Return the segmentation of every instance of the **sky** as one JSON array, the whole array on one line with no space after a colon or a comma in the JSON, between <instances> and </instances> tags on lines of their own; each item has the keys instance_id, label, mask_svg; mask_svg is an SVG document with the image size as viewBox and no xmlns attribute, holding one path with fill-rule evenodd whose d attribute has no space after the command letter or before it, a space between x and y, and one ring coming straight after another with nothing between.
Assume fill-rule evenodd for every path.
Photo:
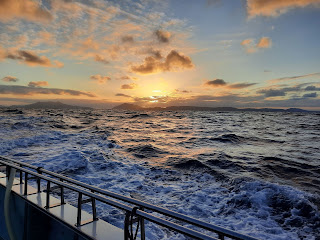
<instances>
[{"instance_id":1,"label":"sky","mask_svg":"<svg viewBox=\"0 0 320 240\"><path fill-rule=\"evenodd\" d=\"M320 111L320 0L118 0L0 0L0 105L28 104L39 101L61 101L65 103L100 108L109 108L122 103L131 103L149 107L178 105L222 107L257 108L288 108L295 107Z\"/></svg>"}]
</instances>

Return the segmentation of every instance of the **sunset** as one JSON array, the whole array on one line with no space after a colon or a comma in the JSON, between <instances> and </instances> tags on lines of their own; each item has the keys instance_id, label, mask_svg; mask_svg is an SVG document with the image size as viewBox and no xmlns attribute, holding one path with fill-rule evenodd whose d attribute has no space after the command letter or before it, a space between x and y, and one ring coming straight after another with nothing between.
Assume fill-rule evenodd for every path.
<instances>
[{"instance_id":1,"label":"sunset","mask_svg":"<svg viewBox=\"0 0 320 240\"><path fill-rule=\"evenodd\" d=\"M191 239L220 240L320 240L320 0L0 0L0 239L7 240L163 240L187 240Z\"/></svg>"},{"instance_id":2,"label":"sunset","mask_svg":"<svg viewBox=\"0 0 320 240\"><path fill-rule=\"evenodd\" d=\"M223 1L215 0L182 2L178 1L66 1L62 0L48 1L19 0L13 1L5 0L0 2L0 62L1 75L0 96L0 105L16 105L51 99L99 108L110 108L119 103L130 102L145 106L149 105L158 106L178 105L252 107L256 108L267 107L298 107L308 109L320 109L319 60L320 50L318 41L320 33L317 23L320 19L319 0L279 1L261 1L257 0L239 1Z\"/></svg>"}]
</instances>

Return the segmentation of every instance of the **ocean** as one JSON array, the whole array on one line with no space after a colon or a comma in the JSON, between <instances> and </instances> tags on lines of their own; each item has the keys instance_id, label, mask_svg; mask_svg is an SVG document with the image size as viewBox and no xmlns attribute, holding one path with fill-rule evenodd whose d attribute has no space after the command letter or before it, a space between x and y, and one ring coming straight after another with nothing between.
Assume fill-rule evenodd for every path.
<instances>
[{"instance_id":1,"label":"ocean","mask_svg":"<svg viewBox=\"0 0 320 240\"><path fill-rule=\"evenodd\" d=\"M0 113L0 155L30 163L84 182L105 189L171 209L190 216L262 239L320 239L320 115L316 113L245 112L171 111L151 111L79 110L10 110L2 109ZM123 227L124 215L122 211L98 203L97 210L99 217L119 227ZM185 239L181 234L176 234L149 222L146 226L146 235L148 239ZM69 201L75 201L75 195L66 193ZM90 206L84 206L86 210L90 212Z\"/></svg>"}]
</instances>

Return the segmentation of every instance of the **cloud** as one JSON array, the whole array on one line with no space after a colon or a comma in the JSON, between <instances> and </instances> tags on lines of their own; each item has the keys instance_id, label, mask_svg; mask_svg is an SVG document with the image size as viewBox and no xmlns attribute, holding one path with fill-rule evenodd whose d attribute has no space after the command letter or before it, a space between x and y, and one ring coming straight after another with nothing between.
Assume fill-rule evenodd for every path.
<instances>
[{"instance_id":1,"label":"cloud","mask_svg":"<svg viewBox=\"0 0 320 240\"><path fill-rule=\"evenodd\" d=\"M272 97L285 96L286 94L287 93L283 90L279 89L262 89L264 90L257 91L257 93L261 93L265 95L265 97Z\"/></svg>"},{"instance_id":2,"label":"cloud","mask_svg":"<svg viewBox=\"0 0 320 240\"><path fill-rule=\"evenodd\" d=\"M124 94L120 93L116 93L118 94L115 94L115 96L125 97L130 98L132 97L129 95Z\"/></svg>"},{"instance_id":3,"label":"cloud","mask_svg":"<svg viewBox=\"0 0 320 240\"><path fill-rule=\"evenodd\" d=\"M191 91L185 90L183 90L175 89L175 92L180 93L191 93Z\"/></svg>"},{"instance_id":4,"label":"cloud","mask_svg":"<svg viewBox=\"0 0 320 240\"><path fill-rule=\"evenodd\" d=\"M319 86L317 89L317 87L312 85L313 86L308 86L303 90L308 91L320 91L320 90Z\"/></svg>"},{"instance_id":5,"label":"cloud","mask_svg":"<svg viewBox=\"0 0 320 240\"><path fill-rule=\"evenodd\" d=\"M38 82L34 81L30 81L32 82L29 82L28 86L31 87L40 87L47 86L50 84L46 81L36 81Z\"/></svg>"},{"instance_id":6,"label":"cloud","mask_svg":"<svg viewBox=\"0 0 320 240\"><path fill-rule=\"evenodd\" d=\"M138 78L136 77L126 75L124 76L119 77L116 79L123 80L138 80Z\"/></svg>"},{"instance_id":7,"label":"cloud","mask_svg":"<svg viewBox=\"0 0 320 240\"><path fill-rule=\"evenodd\" d=\"M160 30L156 30L154 33L158 41L162 43L169 43L171 35L171 33L167 31Z\"/></svg>"},{"instance_id":8,"label":"cloud","mask_svg":"<svg viewBox=\"0 0 320 240\"><path fill-rule=\"evenodd\" d=\"M249 17L253 17L261 15L262 16L272 17L276 17L280 15L285 13L291 9L299 7L303 7L312 6L319 7L320 5L320 1L318 0L247 0L247 12Z\"/></svg>"},{"instance_id":9,"label":"cloud","mask_svg":"<svg viewBox=\"0 0 320 240\"><path fill-rule=\"evenodd\" d=\"M109 64L110 62L101 56L99 55L95 55L94 61L95 60L97 62L99 62L105 64Z\"/></svg>"},{"instance_id":10,"label":"cloud","mask_svg":"<svg viewBox=\"0 0 320 240\"><path fill-rule=\"evenodd\" d=\"M259 41L257 45L258 48L270 48L272 44L272 40L268 37L262 37Z\"/></svg>"},{"instance_id":11,"label":"cloud","mask_svg":"<svg viewBox=\"0 0 320 240\"><path fill-rule=\"evenodd\" d=\"M130 44L134 43L134 39L133 36L129 35L125 35L127 36L123 36L121 39L122 43L130 43Z\"/></svg>"},{"instance_id":12,"label":"cloud","mask_svg":"<svg viewBox=\"0 0 320 240\"><path fill-rule=\"evenodd\" d=\"M134 101L140 103L151 103L149 102L156 103L167 103L173 100L174 100L174 98L167 96L151 96L149 97L138 97L134 98Z\"/></svg>"},{"instance_id":13,"label":"cloud","mask_svg":"<svg viewBox=\"0 0 320 240\"><path fill-rule=\"evenodd\" d=\"M145 49L142 49L144 50L137 52L140 54L146 54L150 55L158 60L162 59L163 57L161 51L162 50L157 50L153 48L149 48Z\"/></svg>"},{"instance_id":14,"label":"cloud","mask_svg":"<svg viewBox=\"0 0 320 240\"><path fill-rule=\"evenodd\" d=\"M7 76L3 78L2 77L2 81L9 82L17 82L19 79L15 77L11 76Z\"/></svg>"},{"instance_id":15,"label":"cloud","mask_svg":"<svg viewBox=\"0 0 320 240\"><path fill-rule=\"evenodd\" d=\"M241 44L242 45L244 46L249 45L253 42L253 39L246 39L242 41Z\"/></svg>"},{"instance_id":16,"label":"cloud","mask_svg":"<svg viewBox=\"0 0 320 240\"><path fill-rule=\"evenodd\" d=\"M4 94L23 95L31 95L44 94L48 95L49 94L62 95L83 96L91 97L95 97L95 95L87 92L74 90L64 89L50 88L32 87L13 85L0 85L0 94Z\"/></svg>"},{"instance_id":17,"label":"cloud","mask_svg":"<svg viewBox=\"0 0 320 240\"><path fill-rule=\"evenodd\" d=\"M172 50L167 56L164 62L162 62L154 57L150 56L145 58L144 62L140 65L136 66L132 66L131 69L134 72L143 75L148 74L152 74L161 72L172 71L176 71L186 69L192 69L194 66L190 57L186 56L183 55L174 50Z\"/></svg>"},{"instance_id":18,"label":"cloud","mask_svg":"<svg viewBox=\"0 0 320 240\"><path fill-rule=\"evenodd\" d=\"M13 19L16 18L24 19L30 21L37 22L35 23L43 22L47 22L52 21L53 17L49 11L41 6L40 5L38 1L28 0L1 0L0 3L0 20L4 21L8 21Z\"/></svg>"},{"instance_id":19,"label":"cloud","mask_svg":"<svg viewBox=\"0 0 320 240\"><path fill-rule=\"evenodd\" d=\"M30 66L36 66L53 67L60 68L64 66L64 64L58 61L55 61L51 62L47 57L43 56L39 56L37 55L33 52L31 51L19 50L17 51L7 52L5 58L13 60L16 60L22 63L26 64Z\"/></svg>"},{"instance_id":20,"label":"cloud","mask_svg":"<svg viewBox=\"0 0 320 240\"><path fill-rule=\"evenodd\" d=\"M125 84L121 85L121 89L131 90L137 88L137 84L133 83L129 84Z\"/></svg>"},{"instance_id":21,"label":"cloud","mask_svg":"<svg viewBox=\"0 0 320 240\"><path fill-rule=\"evenodd\" d=\"M90 76L90 79L95 81L99 84L104 84L108 81L112 79L111 78L107 76L104 76L97 74L98 75L94 75Z\"/></svg>"},{"instance_id":22,"label":"cloud","mask_svg":"<svg viewBox=\"0 0 320 240\"><path fill-rule=\"evenodd\" d=\"M304 93L303 98L315 98L319 95L315 92L313 93L305 94Z\"/></svg>"},{"instance_id":23,"label":"cloud","mask_svg":"<svg viewBox=\"0 0 320 240\"><path fill-rule=\"evenodd\" d=\"M302 75L287 77L278 78L269 80L268 82L273 83L275 83L283 81L288 81L302 78L313 77L318 77L320 76L320 72L315 72L317 73L314 73Z\"/></svg>"},{"instance_id":24,"label":"cloud","mask_svg":"<svg viewBox=\"0 0 320 240\"><path fill-rule=\"evenodd\" d=\"M247 53L254 53L258 51L260 49L266 48L270 48L272 46L272 42L271 38L267 37L261 37L256 45L255 40L256 39L246 39L241 42L241 44L245 49Z\"/></svg>"},{"instance_id":25,"label":"cloud","mask_svg":"<svg viewBox=\"0 0 320 240\"><path fill-rule=\"evenodd\" d=\"M229 84L227 87L231 89L241 89L246 88L257 84L255 83L236 83L234 84Z\"/></svg>"},{"instance_id":26,"label":"cloud","mask_svg":"<svg viewBox=\"0 0 320 240\"><path fill-rule=\"evenodd\" d=\"M204 83L204 85L212 87L221 87L229 89L241 89L249 87L254 85L257 83L238 83L230 84L226 82L222 79L215 79L213 80L209 80Z\"/></svg>"},{"instance_id":27,"label":"cloud","mask_svg":"<svg viewBox=\"0 0 320 240\"><path fill-rule=\"evenodd\" d=\"M214 87L219 87L227 85L227 83L222 79L213 79L215 80L210 80L206 82L205 81L205 85L211 86Z\"/></svg>"}]
</instances>

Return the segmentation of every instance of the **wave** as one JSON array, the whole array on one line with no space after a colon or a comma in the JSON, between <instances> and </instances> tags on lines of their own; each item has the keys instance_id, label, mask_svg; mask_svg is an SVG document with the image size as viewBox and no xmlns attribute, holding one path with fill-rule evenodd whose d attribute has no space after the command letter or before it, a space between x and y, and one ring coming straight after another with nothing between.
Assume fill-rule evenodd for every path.
<instances>
[{"instance_id":1,"label":"wave","mask_svg":"<svg viewBox=\"0 0 320 240\"><path fill-rule=\"evenodd\" d=\"M136 157L141 159L142 158L151 158L158 157L163 154L168 154L168 152L161 149L150 144L145 144L147 145L140 145L133 147L128 147L126 151L130 153Z\"/></svg>"}]
</instances>

